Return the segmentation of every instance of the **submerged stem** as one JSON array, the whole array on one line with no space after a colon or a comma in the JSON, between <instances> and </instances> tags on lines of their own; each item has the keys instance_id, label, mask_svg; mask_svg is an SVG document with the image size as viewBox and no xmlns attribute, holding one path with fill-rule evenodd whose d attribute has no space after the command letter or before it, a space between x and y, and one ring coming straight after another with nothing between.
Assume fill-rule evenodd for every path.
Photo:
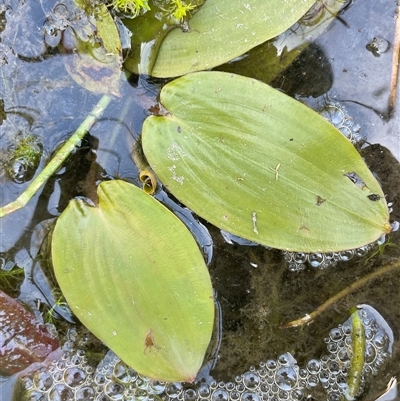
<instances>
[{"instance_id":1,"label":"submerged stem","mask_svg":"<svg viewBox=\"0 0 400 401\"><path fill-rule=\"evenodd\" d=\"M395 36L394 34L393 52L392 67L390 87L389 105L388 110L388 114L389 118L390 118L395 106L396 94L398 78L399 68L399 63L400 41L400 2L397 7L396 13Z\"/></svg>"},{"instance_id":2,"label":"submerged stem","mask_svg":"<svg viewBox=\"0 0 400 401\"><path fill-rule=\"evenodd\" d=\"M329 299L310 314L306 314L303 318L298 319L279 326L280 329L283 329L300 326L311 322L329 308L340 300L356 290L360 288L370 281L371 281L383 275L393 271L400 268L400 261L396 260L375 271L370 274L351 284L347 287Z\"/></svg>"},{"instance_id":3,"label":"submerged stem","mask_svg":"<svg viewBox=\"0 0 400 401\"><path fill-rule=\"evenodd\" d=\"M92 127L96 121L100 117L113 98L105 94L97 104L92 111L86 118L71 137L66 141L56 154L40 173L25 190L16 200L0 208L0 218L5 216L25 206L40 188L60 167L65 160L79 143L79 142Z\"/></svg>"}]
</instances>

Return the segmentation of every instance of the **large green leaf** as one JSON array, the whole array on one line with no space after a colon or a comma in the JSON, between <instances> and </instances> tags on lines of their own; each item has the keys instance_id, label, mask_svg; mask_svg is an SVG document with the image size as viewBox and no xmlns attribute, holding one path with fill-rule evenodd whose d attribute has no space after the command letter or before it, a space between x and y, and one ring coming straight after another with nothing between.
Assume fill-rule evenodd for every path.
<instances>
[{"instance_id":1,"label":"large green leaf","mask_svg":"<svg viewBox=\"0 0 400 401\"><path fill-rule=\"evenodd\" d=\"M352 144L335 128L311 109L267 85L252 79L222 72L199 72L182 77L164 86L160 96L161 103L167 110L163 116L149 116L143 126L142 140L144 152L150 164L164 185L179 199L199 215L221 228L250 240L279 249L307 252L328 252L354 248L372 242L391 230L389 222L387 205L380 186Z\"/></svg>"},{"instance_id":2,"label":"large green leaf","mask_svg":"<svg viewBox=\"0 0 400 401\"><path fill-rule=\"evenodd\" d=\"M142 374L152 378L169 381L193 381L202 363L212 332L214 311L213 294L209 276L201 254L194 240L181 221L154 199L133 185L120 181L102 182L98 189L98 207L89 206L79 199L73 200L58 219L52 239L52 257L57 280L70 306L81 322L128 364Z\"/></svg>"},{"instance_id":3,"label":"large green leaf","mask_svg":"<svg viewBox=\"0 0 400 401\"><path fill-rule=\"evenodd\" d=\"M185 32L181 29L174 29L168 33L160 30L159 34L154 34L154 39L148 37L147 32L152 30L152 21L147 21L142 27L134 28L141 31L132 36L132 52L125 64L126 68L133 72L145 73L158 77L170 77L182 75L191 72L208 69L224 63L244 53L254 47L278 35L287 29L299 19L313 4L315 0L250 0L246 1L236 0L207 0L189 22L191 32ZM148 58L155 59L155 63L148 63ZM152 51L158 52L156 56L148 54ZM163 33L167 33L165 39Z\"/></svg>"}]
</instances>

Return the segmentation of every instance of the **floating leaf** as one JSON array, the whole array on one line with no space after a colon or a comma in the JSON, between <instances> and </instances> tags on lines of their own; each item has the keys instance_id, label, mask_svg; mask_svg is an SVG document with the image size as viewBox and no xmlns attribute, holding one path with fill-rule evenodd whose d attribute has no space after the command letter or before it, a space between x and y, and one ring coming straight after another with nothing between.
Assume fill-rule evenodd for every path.
<instances>
[{"instance_id":1,"label":"floating leaf","mask_svg":"<svg viewBox=\"0 0 400 401\"><path fill-rule=\"evenodd\" d=\"M142 142L145 156L162 183L182 202L200 216L219 227L236 235L274 248L303 252L329 252L355 248L372 242L391 230L388 220L388 208L380 186L352 144L333 126L311 109L267 85L252 79L221 72L202 72L187 75L169 83L161 90L160 100L169 113L148 117L143 125Z\"/></svg>"},{"instance_id":2,"label":"floating leaf","mask_svg":"<svg viewBox=\"0 0 400 401\"><path fill-rule=\"evenodd\" d=\"M295 24L277 37L261 44L247 52L241 57L220 66L216 69L226 72L233 72L237 74L251 77L262 81L266 83L271 83L284 70L291 65L298 56L304 50L320 36L334 19L343 6L343 1L336 0L327 4L321 0L316 2L310 10Z\"/></svg>"},{"instance_id":3,"label":"floating leaf","mask_svg":"<svg viewBox=\"0 0 400 401\"><path fill-rule=\"evenodd\" d=\"M300 18L313 4L315 0L277 0L273 1L257 0L250 0L245 2L238 0L207 0L189 22L190 32L185 32L181 29L175 29L169 32L162 42L160 48L157 40L154 49L158 52L154 66L149 63L150 70L146 72L157 77L166 77L177 76L214 67L233 59L254 47L282 33ZM145 48L148 52L149 38L143 40L139 37L132 37L132 54L125 64L130 71L137 72L141 56L140 51Z\"/></svg>"},{"instance_id":4,"label":"floating leaf","mask_svg":"<svg viewBox=\"0 0 400 401\"><path fill-rule=\"evenodd\" d=\"M214 309L212 289L208 272L199 249L183 223L161 204L138 188L122 181L102 182L98 188L98 207L89 206L82 200L73 200L58 219L52 239L52 257L57 280L71 308L82 323L128 364L143 375L165 381L193 381L202 363L212 333Z\"/></svg>"}]
</instances>

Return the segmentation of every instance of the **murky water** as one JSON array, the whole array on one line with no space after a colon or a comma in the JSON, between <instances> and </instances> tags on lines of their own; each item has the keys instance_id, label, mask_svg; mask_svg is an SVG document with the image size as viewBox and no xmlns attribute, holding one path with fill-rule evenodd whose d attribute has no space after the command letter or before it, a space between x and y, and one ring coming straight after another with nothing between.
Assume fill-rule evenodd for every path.
<instances>
[{"instance_id":1,"label":"murky water","mask_svg":"<svg viewBox=\"0 0 400 401\"><path fill-rule=\"evenodd\" d=\"M366 380L360 400L373 400L383 391L392 376L400 377L400 277L398 269L371 281L342 299L309 324L298 328L279 329L280 325L308 314L350 284L400 257L400 235L398 231L390 234L383 252L369 258L379 248L375 247L366 257L340 262L323 270L308 267L295 273L290 271L281 252L258 246L250 246L227 243L218 229L202 221L209 231L214 245L210 271L222 312L222 337L217 363L211 374L216 381L235 382L235 377L268 360L278 361L273 374L282 368L290 379L291 358L295 358L299 367L306 367L310 360L321 360L327 353L331 331L348 320L354 307L361 304L373 307L394 335L391 341L391 354ZM303 54L295 64L274 79L273 85L286 91L318 109L329 100L344 105L348 114L359 127L360 136L367 141L361 152L371 170L376 173L389 202L393 202L392 220L400 221L400 113L398 100L391 118L387 120L396 4L388 0L370 2L355 0ZM40 30L51 2L43 10L39 2L26 2L22 12L18 1L2 1L0 7L5 24L14 24L17 30L3 29L0 45L1 61L1 96L4 102L0 130L2 161L13 146L18 132L30 132L42 139L43 154L38 167L39 171L60 143L75 130L100 98L79 88L66 73L61 56L55 55L44 46ZM0 268L9 268L15 263L27 273L32 269L32 250L38 247L32 240L35 227L43 221L58 216L72 197L89 193L93 182L110 175L118 176L138 184L137 170L131 159L130 150L141 129L141 125L156 97L162 83L133 77L122 89L123 96L112 103L64 166L24 208L0 220ZM17 276L7 288L3 282L2 289L11 295L32 304L49 302L44 294L47 283L41 285L36 274L30 287ZM0 175L1 184L0 199L2 206L13 200L23 192L29 182L16 183L8 179L3 163ZM2 400L9 401L15 377L2 381ZM210 240L203 228L194 224L197 234L201 236L205 251L210 255ZM326 399L327 393L320 383L312 396L319 400ZM279 357L289 352L293 356L279 363ZM26 12L32 17L28 21L21 18ZM221 392L215 399L224 400L225 393ZM242 385L248 376L237 379ZM170 208L178 210L169 199ZM125 106L130 112L121 115ZM68 324L59 326L65 332ZM376 43L389 45L376 48Z\"/></svg>"}]
</instances>

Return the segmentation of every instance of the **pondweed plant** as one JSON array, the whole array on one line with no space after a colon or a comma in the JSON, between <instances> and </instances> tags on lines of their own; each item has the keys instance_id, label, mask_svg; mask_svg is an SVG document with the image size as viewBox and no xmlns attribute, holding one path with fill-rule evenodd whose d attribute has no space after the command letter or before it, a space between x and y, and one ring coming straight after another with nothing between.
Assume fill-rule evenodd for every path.
<instances>
[{"instance_id":1,"label":"pondweed plant","mask_svg":"<svg viewBox=\"0 0 400 401\"><path fill-rule=\"evenodd\" d=\"M155 56L154 71L162 71L170 77L187 74L164 85L160 95L160 104L143 124L142 139L144 155L160 181L174 196L198 215L222 229L255 242L274 248L296 252L335 252L359 247L375 241L391 229L385 196L377 181L349 140L319 115L304 105L263 83L237 75L212 71L188 73L198 69L206 69L228 60L287 29L312 6L313 0L272 1L258 0L249 4L234 0L208 0L191 21L196 28L184 33L179 29L170 32L159 47L154 47L154 37L139 44L139 58L150 57L145 48ZM201 252L186 226L156 199L135 186L119 180L100 182L95 199L73 199L57 220L52 239L52 260L59 285L70 307L85 326L139 373L159 380L193 382L202 364L212 333L214 318L214 300L210 277ZM57 170L112 100L110 93L120 93L107 82L96 83L105 94L92 112L20 198L0 209L0 217L25 205L43 183ZM180 65L170 64L164 69L163 64L178 55L185 59ZM191 2L174 4L184 9L188 14ZM176 33L187 35L188 41L176 41ZM219 56L215 59L214 46L210 50L210 42L215 41ZM81 84L75 71L69 68L69 74ZM250 29L236 31L242 23ZM106 34L117 31L104 27ZM130 57L131 65L137 67L135 59ZM115 55L120 47L114 46Z\"/></svg>"},{"instance_id":2,"label":"pondweed plant","mask_svg":"<svg viewBox=\"0 0 400 401\"><path fill-rule=\"evenodd\" d=\"M147 0L112 0L111 4L116 11L122 12L127 16L129 16L133 18L139 15L143 12L150 9L149 5Z\"/></svg>"},{"instance_id":3,"label":"pondweed plant","mask_svg":"<svg viewBox=\"0 0 400 401\"><path fill-rule=\"evenodd\" d=\"M195 1L194 2L181 0L165 0L159 2L160 9L164 10L167 17L173 17L176 21L181 22L188 17L189 13L204 3L205 0ZM114 9L122 13L128 17L134 18L143 13L151 9L150 5L149 5L147 0L112 0L111 4Z\"/></svg>"}]
</instances>

